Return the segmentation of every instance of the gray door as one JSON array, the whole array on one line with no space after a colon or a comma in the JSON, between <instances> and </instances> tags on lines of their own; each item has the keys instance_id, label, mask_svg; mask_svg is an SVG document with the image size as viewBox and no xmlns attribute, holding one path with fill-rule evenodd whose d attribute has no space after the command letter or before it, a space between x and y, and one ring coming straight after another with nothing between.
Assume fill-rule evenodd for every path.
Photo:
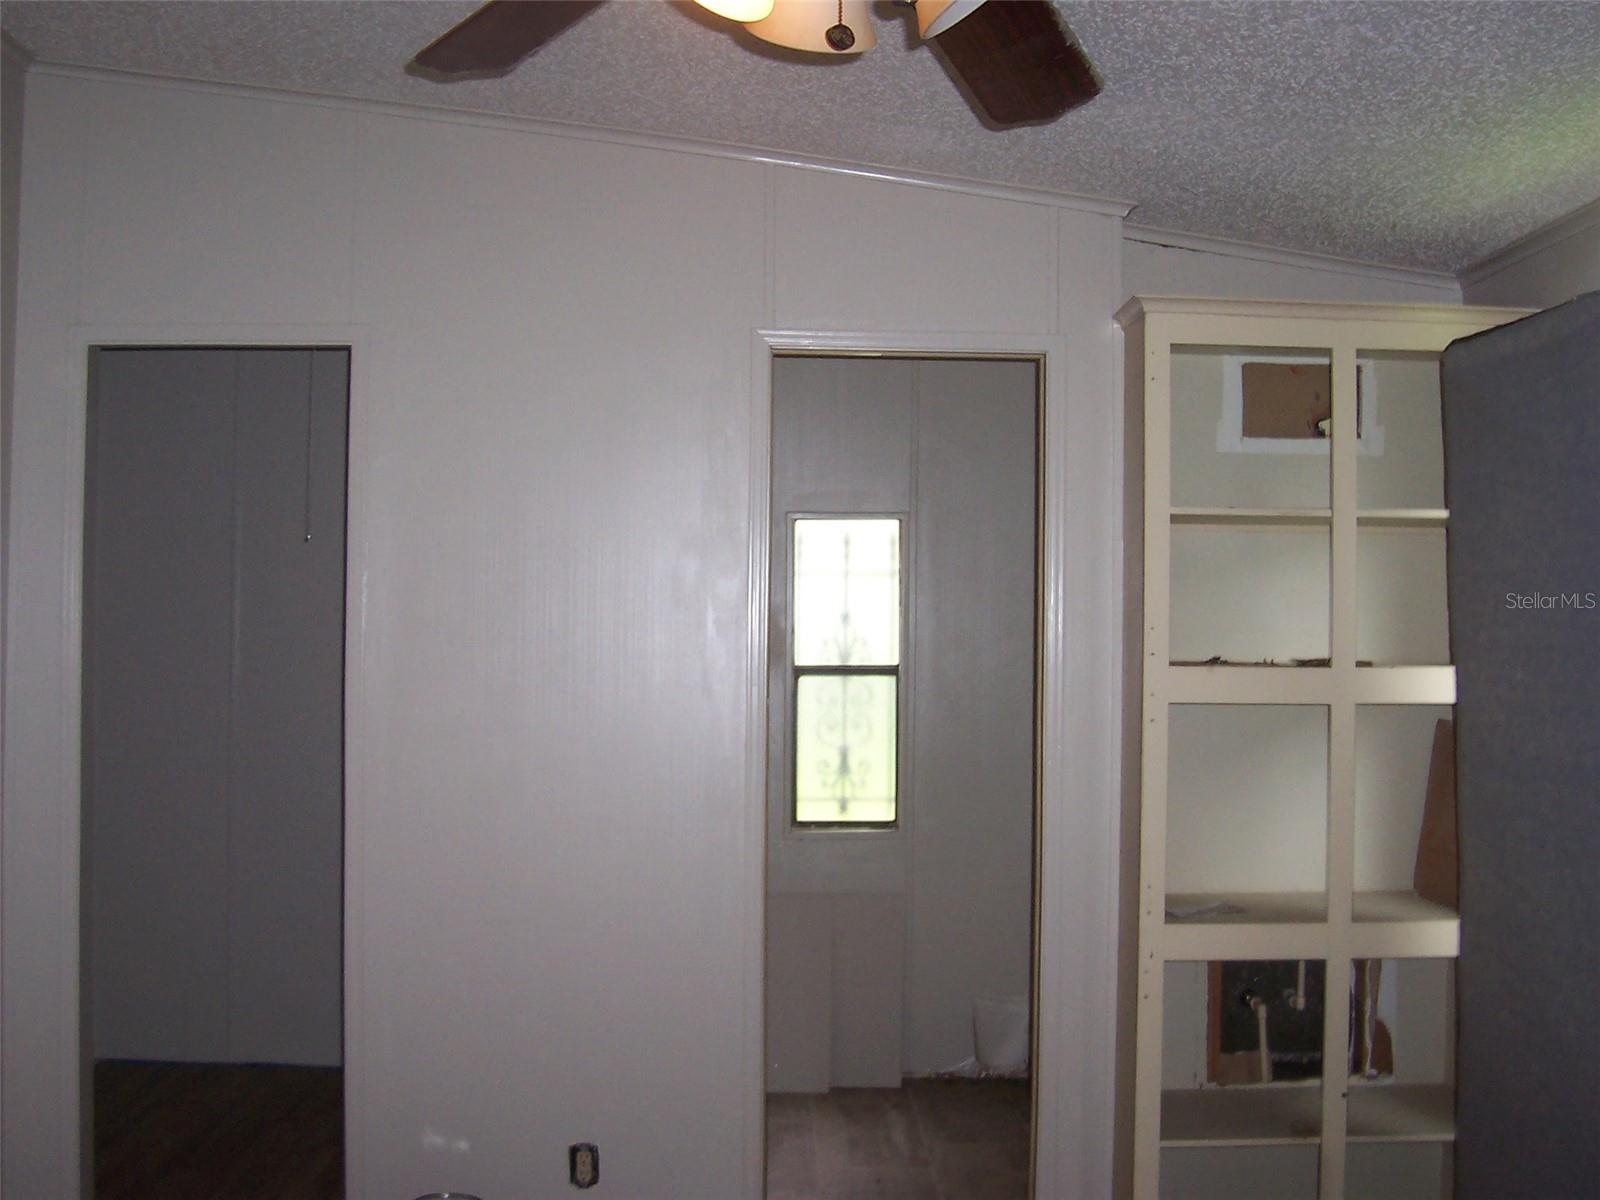
<instances>
[{"instance_id":1,"label":"gray door","mask_svg":"<svg viewBox=\"0 0 1600 1200\"><path fill-rule=\"evenodd\" d=\"M295 349L107 349L93 353L85 520L84 741L86 967L94 1057L178 1061L338 1064L341 1050L343 588L348 351Z\"/></svg>"}]
</instances>

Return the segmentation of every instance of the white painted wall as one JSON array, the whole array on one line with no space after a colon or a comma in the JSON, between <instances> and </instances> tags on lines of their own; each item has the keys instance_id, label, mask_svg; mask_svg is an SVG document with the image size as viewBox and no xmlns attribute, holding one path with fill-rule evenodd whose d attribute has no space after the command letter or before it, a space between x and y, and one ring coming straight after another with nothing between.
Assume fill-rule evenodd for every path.
<instances>
[{"instance_id":1,"label":"white painted wall","mask_svg":"<svg viewBox=\"0 0 1600 1200\"><path fill-rule=\"evenodd\" d=\"M1583 293L1600 289L1600 197L1522 238L1460 273L1463 301L1472 304L1520 306L1541 309L1554 306Z\"/></svg>"},{"instance_id":2,"label":"white painted wall","mask_svg":"<svg viewBox=\"0 0 1600 1200\"><path fill-rule=\"evenodd\" d=\"M30 77L20 260L10 677L5 768L5 1195L16 1200L71 1196L75 1179L76 565L83 421L76 346L115 335L353 342L351 575L347 710L347 960L349 1196L390 1197L445 1189L540 1198L566 1195L566 1143L598 1141L610 1195L754 1196L759 1188L761 842L750 747L752 420L764 363L753 327L901 331L907 340L989 335L1048 348L1059 404L1049 416L1046 628L1062 664L1046 687L1041 1061L1070 1064L1040 1085L1040 1195L1102 1196L1110 1176L1114 987L1118 462L1114 310L1122 297L1118 216L1040 194L934 187L500 121L43 69Z\"/></svg>"},{"instance_id":3,"label":"white painted wall","mask_svg":"<svg viewBox=\"0 0 1600 1200\"><path fill-rule=\"evenodd\" d=\"M96 1058L338 1065L341 1045L343 576L347 354L338 351L109 350L96 353L85 536L84 803L93 1048Z\"/></svg>"}]
</instances>

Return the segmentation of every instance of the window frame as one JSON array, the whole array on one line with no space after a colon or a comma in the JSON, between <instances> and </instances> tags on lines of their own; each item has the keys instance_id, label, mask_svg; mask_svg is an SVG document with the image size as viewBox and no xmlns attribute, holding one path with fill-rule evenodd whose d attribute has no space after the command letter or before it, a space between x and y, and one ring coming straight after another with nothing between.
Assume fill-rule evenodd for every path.
<instances>
[{"instance_id":1,"label":"window frame","mask_svg":"<svg viewBox=\"0 0 1600 1200\"><path fill-rule=\"evenodd\" d=\"M895 833L902 827L906 789L905 754L907 663L910 645L910 513L905 511L862 510L840 511L800 510L786 513L785 622L784 664L787 695L784 736L785 757L784 774L786 825L791 832L804 835ZM898 662L892 666L882 664L798 665L795 661L796 530L799 522L809 520L850 521L894 520L898 526L899 587ZM799 680L805 676L837 677L845 675L895 679L894 762L893 766L894 818L888 821L841 820L837 821L802 821L798 815L798 764Z\"/></svg>"}]
</instances>

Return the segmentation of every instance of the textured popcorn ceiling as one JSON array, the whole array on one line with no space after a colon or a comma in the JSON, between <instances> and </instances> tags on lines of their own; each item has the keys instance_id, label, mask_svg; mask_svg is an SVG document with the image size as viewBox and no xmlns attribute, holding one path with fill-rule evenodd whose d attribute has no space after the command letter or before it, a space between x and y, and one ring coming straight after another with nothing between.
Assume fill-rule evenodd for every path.
<instances>
[{"instance_id":1,"label":"textured popcorn ceiling","mask_svg":"<svg viewBox=\"0 0 1600 1200\"><path fill-rule=\"evenodd\" d=\"M1141 224L1411 266L1456 270L1600 195L1600 2L1186 3L1091 0L1058 5L1106 79L1103 96L1051 126L999 133L981 127L930 53L906 34L902 10L877 2L878 49L861 57L819 62L765 47L689 3L613 0L505 78L439 85L403 71L411 54L474 8L472 2L118 3L5 0L0 25L42 60L497 112L692 137L917 170L1113 197L1133 202Z\"/></svg>"}]
</instances>

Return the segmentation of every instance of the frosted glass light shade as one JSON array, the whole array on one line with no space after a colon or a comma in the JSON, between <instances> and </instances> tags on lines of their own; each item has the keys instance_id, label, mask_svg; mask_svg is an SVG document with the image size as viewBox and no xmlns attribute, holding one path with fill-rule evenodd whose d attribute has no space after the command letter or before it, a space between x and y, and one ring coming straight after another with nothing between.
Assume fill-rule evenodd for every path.
<instances>
[{"instance_id":1,"label":"frosted glass light shade","mask_svg":"<svg viewBox=\"0 0 1600 1200\"><path fill-rule=\"evenodd\" d=\"M695 0L699 5L718 15L738 22L745 23L762 20L770 14L774 6L774 0Z\"/></svg>"},{"instance_id":2,"label":"frosted glass light shade","mask_svg":"<svg viewBox=\"0 0 1600 1200\"><path fill-rule=\"evenodd\" d=\"M976 10L985 0L917 0L916 14L920 36L925 39L937 36Z\"/></svg>"},{"instance_id":3,"label":"frosted glass light shade","mask_svg":"<svg viewBox=\"0 0 1600 1200\"><path fill-rule=\"evenodd\" d=\"M749 32L765 41L798 50L832 55L861 53L875 46L875 35L869 15L868 0L846 0L842 5L842 21L855 35L854 45L845 50L838 50L826 41L826 31L840 22L840 5L837 0L776 0L769 17L746 25Z\"/></svg>"}]
</instances>

